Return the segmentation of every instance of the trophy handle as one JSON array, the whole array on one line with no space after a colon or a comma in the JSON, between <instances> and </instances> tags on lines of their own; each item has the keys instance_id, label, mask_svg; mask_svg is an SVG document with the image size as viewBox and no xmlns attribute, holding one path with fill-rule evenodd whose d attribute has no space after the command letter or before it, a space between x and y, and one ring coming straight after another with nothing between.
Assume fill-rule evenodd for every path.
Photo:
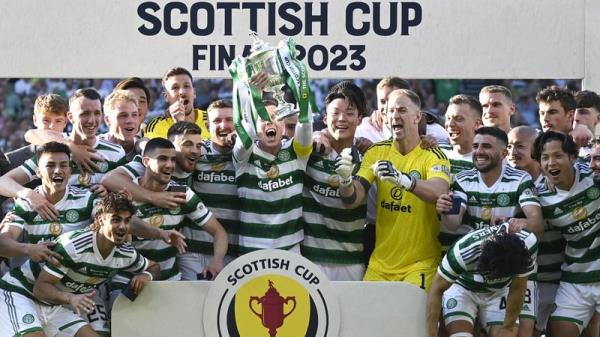
<instances>
[{"instance_id":1,"label":"trophy handle","mask_svg":"<svg viewBox=\"0 0 600 337\"><path fill-rule=\"evenodd\" d=\"M286 318L288 316L295 310L296 306L296 301L294 296L290 296L292 297L287 297L284 302L286 304L287 304L289 300L293 301L293 306L291 310L286 314L284 314L283 318Z\"/></svg>"},{"instance_id":2,"label":"trophy handle","mask_svg":"<svg viewBox=\"0 0 600 337\"><path fill-rule=\"evenodd\" d=\"M253 302L255 301L260 304L261 303L260 298L256 296L251 296L249 300L249 306L252 312L257 316L262 319L262 315L255 311L252 305Z\"/></svg>"}]
</instances>

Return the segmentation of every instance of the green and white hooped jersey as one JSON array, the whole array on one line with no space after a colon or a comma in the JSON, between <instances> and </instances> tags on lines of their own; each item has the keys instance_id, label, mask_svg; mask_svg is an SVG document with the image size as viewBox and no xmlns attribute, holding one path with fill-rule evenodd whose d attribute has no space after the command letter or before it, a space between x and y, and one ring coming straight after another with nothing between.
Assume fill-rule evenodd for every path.
<instances>
[{"instance_id":1,"label":"green and white hooped jersey","mask_svg":"<svg viewBox=\"0 0 600 337\"><path fill-rule=\"evenodd\" d=\"M462 203L461 208L466 206L466 210L463 220L463 224L469 225L474 229L479 229L491 226L490 221L494 216L507 217L522 217L522 207L529 205L540 206L535 187L530 175L526 172L511 167L503 163L500 178L495 182L493 186L489 187L484 183L479 172L475 169L464 171L455 175L455 180L452 186L452 191L462 199Z\"/></svg>"},{"instance_id":2,"label":"green and white hooped jersey","mask_svg":"<svg viewBox=\"0 0 600 337\"><path fill-rule=\"evenodd\" d=\"M304 230L304 240L301 245L302 255L314 262L337 264L360 264L364 263L362 235L366 217L366 204L362 204L354 209L347 209L342 203L338 188L339 184L339 177L335 171L335 163L338 156L337 151L333 150L330 154L324 156L314 153L309 158L304 181L302 222Z\"/></svg>"},{"instance_id":3,"label":"green and white hooped jersey","mask_svg":"<svg viewBox=\"0 0 600 337\"><path fill-rule=\"evenodd\" d=\"M544 231L538 241L539 245L538 257L537 258L538 268L535 280L539 282L545 282L558 284L561 278L561 268L564 258L566 242L560 230L550 225L547 219L553 215L548 214L548 207L544 207L545 195L549 192L546 187L544 178L541 174L540 177L535 183L542 208L544 220Z\"/></svg>"},{"instance_id":4,"label":"green and white hooped jersey","mask_svg":"<svg viewBox=\"0 0 600 337\"><path fill-rule=\"evenodd\" d=\"M112 143L97 137L94 149L96 150L95 154L103 158L101 161L96 161L99 170L93 173L80 171L78 166L71 160L71 176L69 180L69 185L84 187L88 187L95 184L99 184L103 176L109 171L119 166L123 165L126 161L125 157L126 155L123 149L120 145ZM36 170L38 163L38 158L34 156L23 163L20 167L29 177L29 182L37 179Z\"/></svg>"},{"instance_id":5,"label":"green and white hooped jersey","mask_svg":"<svg viewBox=\"0 0 600 337\"><path fill-rule=\"evenodd\" d=\"M188 187L186 193L186 203L175 209L167 209L158 207L152 204L135 202L137 211L136 216L147 223L151 226L166 230L179 229L184 226L193 226L199 228L207 222L213 214L206 208L197 195ZM176 262L176 258L177 252L176 248L159 239L152 240L135 237L133 239L133 246L144 256L149 259L158 263L160 267L160 280L166 280L176 276L179 274ZM126 284L132 275L120 273L112 279L117 288ZM174 182L170 182L168 186L175 185L179 185Z\"/></svg>"},{"instance_id":6,"label":"green and white hooped jersey","mask_svg":"<svg viewBox=\"0 0 600 337\"><path fill-rule=\"evenodd\" d=\"M575 182L569 191L558 190L552 191L542 187L539 192L539 197L542 204L543 216L550 226L557 229L562 235L566 241L562 271L561 281L573 283L585 283L600 282L600 186L596 185L591 172L584 172L576 167L575 172Z\"/></svg>"},{"instance_id":7,"label":"green and white hooped jersey","mask_svg":"<svg viewBox=\"0 0 600 337\"><path fill-rule=\"evenodd\" d=\"M72 186L68 186L64 196L61 200L54 205L59 212L59 217L58 221L50 220L52 221L44 220L37 212L32 209L30 204L22 199L17 199L12 210L13 220L5 224L18 227L27 232L27 239L29 243L36 243L44 241L50 241L62 234L87 227L93 221L94 205L97 200L94 194L88 190ZM35 192L44 195L43 188L41 185L34 189Z\"/></svg>"},{"instance_id":8,"label":"green and white hooped jersey","mask_svg":"<svg viewBox=\"0 0 600 337\"><path fill-rule=\"evenodd\" d=\"M302 197L303 181L310 150L309 148L305 156L299 155L293 140L282 141L282 148L275 156L262 150L255 143L250 149L241 151L251 151L247 160L240 161L234 152L234 164L236 168L238 191L238 195L240 199L240 223L239 242L240 254L260 249L271 248L288 249L303 241L303 231L301 222L302 212Z\"/></svg>"},{"instance_id":9,"label":"green and white hooped jersey","mask_svg":"<svg viewBox=\"0 0 600 337\"><path fill-rule=\"evenodd\" d=\"M472 151L466 154L462 155L455 151L451 145L440 145L440 147L450 162L451 166L451 174L455 175L456 174L463 171L469 170L474 168L474 165L472 161L472 157L473 153Z\"/></svg>"},{"instance_id":10,"label":"green and white hooped jersey","mask_svg":"<svg viewBox=\"0 0 600 337\"><path fill-rule=\"evenodd\" d=\"M472 161L472 152L462 155L455 151L454 151L452 146L445 145L440 147L450 162L451 166L451 176L453 177L460 172L473 169L474 165ZM472 230L471 226L463 224L455 230L446 229L443 222L440 227L440 231L438 238L442 247L442 253L444 254L450 247L453 244L464 235Z\"/></svg>"},{"instance_id":11,"label":"green and white hooped jersey","mask_svg":"<svg viewBox=\"0 0 600 337\"><path fill-rule=\"evenodd\" d=\"M125 271L133 273L140 273L148 267L148 260L141 255L128 243L115 247L111 253L105 258L100 254L97 244L97 233L89 229L84 229L61 235L58 239L54 251L62 256L59 267L50 264L42 265L29 260L19 268L14 269L0 280L0 288L16 292L35 300L33 296L33 285L42 268L47 272L60 279L56 286L62 291L78 294L92 292L97 286L116 274L120 271Z\"/></svg>"},{"instance_id":12,"label":"green and white hooped jersey","mask_svg":"<svg viewBox=\"0 0 600 337\"><path fill-rule=\"evenodd\" d=\"M438 269L438 274L449 282L453 283L455 282L468 290L481 293L498 291L510 285L511 277L489 280L485 279L477 270L483 242L492 235L508 231L506 225L488 227L467 234L452 246L443 259ZM526 231L521 231L515 234L525 243L531 257L531 262L526 272L514 277L526 277L534 273L536 268L537 241L534 234Z\"/></svg>"},{"instance_id":13,"label":"green and white hooped jersey","mask_svg":"<svg viewBox=\"0 0 600 337\"><path fill-rule=\"evenodd\" d=\"M229 239L228 256L237 257L238 247L239 215L240 202L238 197L235 170L233 164L232 153L220 153L208 139L204 144L206 152L199 160L193 175L192 188L225 229ZM183 228L182 232L189 240L187 250L192 253L199 253L209 255L213 255L213 237L207 231L188 228Z\"/></svg>"}]
</instances>

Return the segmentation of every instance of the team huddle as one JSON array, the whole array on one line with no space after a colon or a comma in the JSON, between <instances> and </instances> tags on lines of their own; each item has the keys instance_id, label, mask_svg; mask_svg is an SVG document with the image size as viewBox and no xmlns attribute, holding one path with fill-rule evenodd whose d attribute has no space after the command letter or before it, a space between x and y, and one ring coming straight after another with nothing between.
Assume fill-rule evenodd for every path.
<instances>
[{"instance_id":1,"label":"team huddle","mask_svg":"<svg viewBox=\"0 0 600 337\"><path fill-rule=\"evenodd\" d=\"M600 317L595 317L600 298L600 269L596 257L600 202L600 143L591 142L600 114L600 96L586 90L576 94L554 86L537 93L542 133L525 126L511 128L510 117L515 110L510 91L502 86L483 87L478 98L460 94L450 98L442 137L429 134L435 126L421 110L421 100L404 80L393 77L382 79L377 86L378 109L369 115L364 92L350 80L333 85L325 98L324 130L314 131L310 109L280 120L276 102L264 95L262 103L246 106L226 100L213 101L205 111L193 107L196 96L191 74L184 68L172 68L162 79L164 97L169 106L164 115L143 123L148 111L148 91L138 77L122 80L104 100L94 89L79 89L67 101L55 94L42 95L35 101L34 128L25 135L31 145L6 155L16 167L0 178L0 195L15 199L14 206L0 224L0 254L12 267L0 280L0 336L87 336L110 335L111 306L120 293L139 293L149 281L214 279L226 264L244 253L270 248L290 250L311 259L333 281L405 281L428 291L427 326L429 336L538 336L543 332L555 336L599 335ZM265 79L260 73L249 80L253 87L263 88ZM263 104L270 121L250 111ZM97 135L103 121L109 132ZM68 121L72 126L70 134L63 133Z\"/></svg>"}]
</instances>

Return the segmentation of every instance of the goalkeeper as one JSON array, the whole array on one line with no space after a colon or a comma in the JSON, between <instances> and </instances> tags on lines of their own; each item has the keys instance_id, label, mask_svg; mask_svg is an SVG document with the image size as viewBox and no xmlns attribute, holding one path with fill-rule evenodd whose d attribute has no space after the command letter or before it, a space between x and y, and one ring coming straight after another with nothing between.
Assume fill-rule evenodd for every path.
<instances>
[{"instance_id":1,"label":"goalkeeper","mask_svg":"<svg viewBox=\"0 0 600 337\"><path fill-rule=\"evenodd\" d=\"M440 245L437 239L439 231L439 221L435 206L437 198L448 191L450 164L443 152L439 148L423 149L419 146L418 124L422 116L420 98L410 90L398 89L390 94L386 108L386 121L392 133L392 139L375 144L366 152L357 175L352 179L352 158L344 151L337 163L336 171L341 177L340 191L344 204L349 207L354 207L364 201L371 184L376 180L378 185L376 224L376 244L363 280L369 281L403 281L412 283L427 291L435 274L441 256Z\"/></svg>"}]
</instances>

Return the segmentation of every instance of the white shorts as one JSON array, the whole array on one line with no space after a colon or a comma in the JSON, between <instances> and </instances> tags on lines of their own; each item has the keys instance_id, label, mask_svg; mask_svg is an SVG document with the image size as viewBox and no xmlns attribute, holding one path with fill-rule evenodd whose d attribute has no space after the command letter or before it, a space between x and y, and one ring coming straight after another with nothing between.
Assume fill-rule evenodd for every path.
<instances>
[{"instance_id":1,"label":"white shorts","mask_svg":"<svg viewBox=\"0 0 600 337\"><path fill-rule=\"evenodd\" d=\"M487 329L494 325L502 325L504 321L506 309L506 298L509 289L508 287L495 292L481 293L472 292L457 284L453 284L443 295L443 315L446 326L453 321L464 320L474 324L475 318L478 318L482 326ZM537 307L537 290L536 281L528 281L523 307L519 316L520 319L535 319Z\"/></svg>"},{"instance_id":2,"label":"white shorts","mask_svg":"<svg viewBox=\"0 0 600 337\"><path fill-rule=\"evenodd\" d=\"M556 293L559 285L555 283L543 282L538 282L538 311L535 328L539 331L546 331L547 327L548 320L551 313L555 310L556 306L555 301Z\"/></svg>"},{"instance_id":3,"label":"white shorts","mask_svg":"<svg viewBox=\"0 0 600 337\"><path fill-rule=\"evenodd\" d=\"M188 281L192 281L197 280L197 275L203 271L210 263L213 257L212 255L203 254L195 253L185 253L177 256L177 262L178 268L181 274L181 280ZM223 264L225 266L233 260L233 257L225 256Z\"/></svg>"},{"instance_id":4,"label":"white shorts","mask_svg":"<svg viewBox=\"0 0 600 337\"><path fill-rule=\"evenodd\" d=\"M600 283L578 284L570 283L561 281L556 294L556 309L551 315L550 320L557 320L573 322L578 326L580 332L586 327L595 312L600 312Z\"/></svg>"},{"instance_id":5,"label":"white shorts","mask_svg":"<svg viewBox=\"0 0 600 337\"><path fill-rule=\"evenodd\" d=\"M47 337L71 337L75 335L77 331L88 323L68 308L60 305L55 305L51 306L40 304L19 293L1 290L0 295L0 337L10 337L36 331L43 331Z\"/></svg>"},{"instance_id":6,"label":"white shorts","mask_svg":"<svg viewBox=\"0 0 600 337\"><path fill-rule=\"evenodd\" d=\"M509 292L507 287L496 292L478 293L470 291L457 284L453 284L450 288L445 291L443 297L443 317L446 325L456 321L463 320L474 324L475 319L478 318L481 325L487 329L493 325L502 324L505 316L505 310L501 308L501 299Z\"/></svg>"},{"instance_id":7,"label":"white shorts","mask_svg":"<svg viewBox=\"0 0 600 337\"><path fill-rule=\"evenodd\" d=\"M330 281L362 281L366 270L364 264L338 264L318 263L314 263L319 266L324 273Z\"/></svg>"}]
</instances>

